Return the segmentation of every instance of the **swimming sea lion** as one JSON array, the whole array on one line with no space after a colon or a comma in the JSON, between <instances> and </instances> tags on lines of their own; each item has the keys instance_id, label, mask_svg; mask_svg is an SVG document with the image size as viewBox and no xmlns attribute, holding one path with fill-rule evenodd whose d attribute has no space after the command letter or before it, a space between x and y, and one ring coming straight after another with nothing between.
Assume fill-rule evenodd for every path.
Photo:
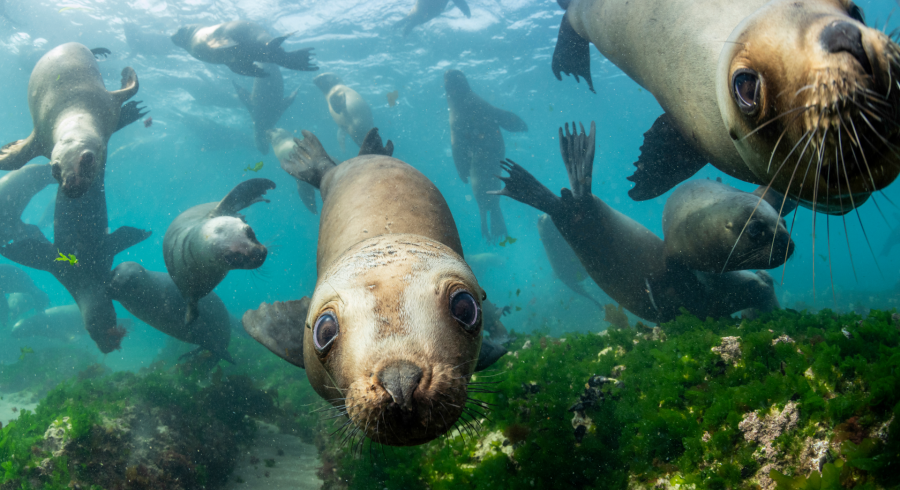
<instances>
[{"instance_id":1,"label":"swimming sea lion","mask_svg":"<svg viewBox=\"0 0 900 490\"><path fill-rule=\"evenodd\" d=\"M505 156L505 144L499 128L514 132L528 131L526 123L515 114L494 107L473 92L462 72L458 70L449 70L444 75L449 111L452 154L460 177L465 184L471 179L472 191L480 211L482 235L490 241L504 237L507 233L498 197L488 192L499 189L500 184L495 177L499 172L499 164Z\"/></svg>"},{"instance_id":2,"label":"swimming sea lion","mask_svg":"<svg viewBox=\"0 0 900 490\"><path fill-rule=\"evenodd\" d=\"M268 201L262 198L266 191L275 188L275 183L267 179L255 178L240 183L221 201L197 205L180 214L170 225L165 234L163 243L166 268L187 303L186 314L184 320L185 325L191 324L198 316L198 301L212 291L232 269L256 269L262 265L267 255L267 248L258 242L252 229L237 212L257 202Z\"/></svg>"},{"instance_id":3,"label":"swimming sea lion","mask_svg":"<svg viewBox=\"0 0 900 490\"><path fill-rule=\"evenodd\" d=\"M285 170L292 165L291 160L296 148L295 140L293 134L281 128L277 128L267 131L267 135L274 151L275 155ZM316 189L311 185L303 180L297 179L297 189L301 200L310 212L317 215Z\"/></svg>"},{"instance_id":4,"label":"swimming sea lion","mask_svg":"<svg viewBox=\"0 0 900 490\"><path fill-rule=\"evenodd\" d=\"M49 242L42 233L34 237L16 240L0 248L1 255L22 265L50 272L72 295L79 307L85 326L101 352L106 353L119 348L125 330L117 323L115 310L108 289L112 264L115 255L149 237L150 232L126 226L109 233L105 191L105 172L99 172L87 191L79 198L67 197L61 188L57 191L54 225L54 243ZM60 259L60 254L70 254L76 257L77 265Z\"/></svg>"},{"instance_id":5,"label":"swimming sea lion","mask_svg":"<svg viewBox=\"0 0 900 490\"><path fill-rule=\"evenodd\" d=\"M403 27L403 36L407 35L417 26L423 24L438 16L445 10L449 0L416 0L412 10L402 19L395 24L395 28ZM468 18L472 17L470 10L465 0L453 0L454 5Z\"/></svg>"},{"instance_id":6,"label":"swimming sea lion","mask_svg":"<svg viewBox=\"0 0 900 490\"><path fill-rule=\"evenodd\" d=\"M750 269L770 269L781 265L793 254L794 244L778 211L755 194L744 192L722 183L705 179L697 179L680 184L666 201L662 219L664 240L667 260L675 260L690 269L714 273Z\"/></svg>"},{"instance_id":7,"label":"swimming sea lion","mask_svg":"<svg viewBox=\"0 0 900 490\"><path fill-rule=\"evenodd\" d=\"M10 333L11 338L22 339L36 337L41 337L58 340L71 341L85 334L85 329L81 313L77 304L70 304L50 308L31 316L18 321L13 326Z\"/></svg>"},{"instance_id":8,"label":"swimming sea lion","mask_svg":"<svg viewBox=\"0 0 900 490\"><path fill-rule=\"evenodd\" d=\"M36 64L29 80L28 100L35 130L27 138L7 144L0 151L0 170L12 170L20 168L35 157L42 156L49 158L53 176L59 182L64 193L70 197L80 197L90 188L92 181L105 170L108 140L114 132L143 117L147 113L138 107L139 101L125 102L137 93L139 86L137 76L131 67L122 70L122 89L111 92L106 91L97 63L91 50L78 43L66 43L46 53Z\"/></svg>"},{"instance_id":9,"label":"swimming sea lion","mask_svg":"<svg viewBox=\"0 0 900 490\"><path fill-rule=\"evenodd\" d=\"M272 129L281 117L283 113L293 102L297 94L299 87L292 92L287 98L283 97L284 86L281 72L277 65L265 62L261 67L270 75L266 77L255 78L251 93L233 81L232 82L240 99L249 111L254 124L255 145L262 154L268 154L269 148L269 141L265 132Z\"/></svg>"},{"instance_id":10,"label":"swimming sea lion","mask_svg":"<svg viewBox=\"0 0 900 490\"><path fill-rule=\"evenodd\" d=\"M234 360L227 351L231 330L231 321L225 305L215 293L210 293L198 301L199 319L186 327L184 321L187 310L187 306L179 290L169 275L162 272L149 271L136 262L122 262L113 270L110 285L111 296L136 317L154 328L179 340L200 346L192 354L205 350L234 364Z\"/></svg>"},{"instance_id":11,"label":"swimming sea lion","mask_svg":"<svg viewBox=\"0 0 900 490\"><path fill-rule=\"evenodd\" d=\"M6 264L0 264L0 325L6 328L10 315L9 304L4 296L8 295L12 296L13 293L22 293L31 297L30 306L37 310L43 310L48 306L49 302L48 295L42 290L35 285L33 280L22 270L17 267Z\"/></svg>"},{"instance_id":12,"label":"swimming sea lion","mask_svg":"<svg viewBox=\"0 0 900 490\"><path fill-rule=\"evenodd\" d=\"M234 72L241 75L259 77L268 77L268 73L256 63L274 63L289 70L314 71L319 69L310 62L312 48L306 48L290 52L286 52L281 45L291 34L273 38L261 25L250 21L238 20L211 26L189 25L181 28L170 38L174 44L186 50L189 54L197 59L208 63L225 65Z\"/></svg>"},{"instance_id":13,"label":"swimming sea lion","mask_svg":"<svg viewBox=\"0 0 900 490\"><path fill-rule=\"evenodd\" d=\"M549 216L545 214L538 217L538 231L542 244L555 276L571 290L596 305L603 311L604 306L585 290L582 282L589 277L586 270L568 244L556 228Z\"/></svg>"},{"instance_id":14,"label":"swimming sea lion","mask_svg":"<svg viewBox=\"0 0 900 490\"><path fill-rule=\"evenodd\" d=\"M346 412L358 431L378 443L401 446L426 443L449 430L466 407L468 381L476 366L485 367L506 351L483 348L481 303L486 296L466 264L453 216L436 186L412 166L391 157L393 144L382 147L376 128L371 130L358 156L336 166L313 134L303 130L304 140L298 141L297 159L301 161L293 175L319 188L323 199L317 255L318 281L311 299L266 304L243 315L244 329L274 353L305 370L312 386L325 399ZM484 359L489 350L494 359Z\"/></svg>"},{"instance_id":15,"label":"swimming sea lion","mask_svg":"<svg viewBox=\"0 0 900 490\"><path fill-rule=\"evenodd\" d=\"M501 178L507 186L496 194L505 195L547 213L593 279L612 299L642 319L657 322L669 321L679 314L682 308L701 318L730 309L728 314L752 307L764 307L768 304L758 304L759 296L724 294L743 280L741 273L725 273L709 279L707 273L692 270L666 258L664 242L644 226L609 206L590 192L594 152L595 127L592 122L590 133L570 134L567 123L565 135L561 127L559 134L561 151L572 189L562 189L561 198L556 196L523 168L508 159L504 166L510 176ZM706 285L719 280L719 289Z\"/></svg>"},{"instance_id":16,"label":"swimming sea lion","mask_svg":"<svg viewBox=\"0 0 900 490\"><path fill-rule=\"evenodd\" d=\"M900 75L900 48L885 34L864 24L861 10L849 0L686 0L656 1L558 0L565 10L552 63L556 78L563 72L585 77L593 91L590 76L589 42L618 67L655 96L665 112L645 135L643 150L631 179L637 185L628 193L638 201L660 196L710 162L718 169L741 180L767 186L816 211L842 215L866 201L871 193L890 184L900 172L896 150L900 140L900 90L893 86Z\"/></svg>"},{"instance_id":17,"label":"swimming sea lion","mask_svg":"<svg viewBox=\"0 0 900 490\"><path fill-rule=\"evenodd\" d=\"M0 242L7 243L16 239L40 233L39 227L21 222L21 215L33 197L47 186L54 182L50 166L45 164L27 165L17 170L12 171L0 178Z\"/></svg>"},{"instance_id":18,"label":"swimming sea lion","mask_svg":"<svg viewBox=\"0 0 900 490\"><path fill-rule=\"evenodd\" d=\"M344 135L348 134L357 145L361 146L368 132L374 127L374 123L370 107L362 97L353 89L343 84L340 78L332 73L323 73L314 78L314 82L324 95L329 106L329 111L332 118L339 127L338 139L343 148Z\"/></svg>"}]
</instances>

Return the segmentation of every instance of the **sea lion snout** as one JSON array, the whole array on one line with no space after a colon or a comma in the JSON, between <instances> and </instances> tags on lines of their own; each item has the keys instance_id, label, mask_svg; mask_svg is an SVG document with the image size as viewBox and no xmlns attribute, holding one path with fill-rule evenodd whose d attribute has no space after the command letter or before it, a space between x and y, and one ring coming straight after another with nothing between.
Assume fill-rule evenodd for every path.
<instances>
[{"instance_id":1,"label":"sea lion snout","mask_svg":"<svg viewBox=\"0 0 900 490\"><path fill-rule=\"evenodd\" d=\"M83 195L87 190L93 180L95 172L95 162L96 160L94 152L86 149L82 151L75 161L68 165L61 160L56 160L51 162L52 175L58 180L65 195L71 198L77 198Z\"/></svg>"},{"instance_id":2,"label":"sea lion snout","mask_svg":"<svg viewBox=\"0 0 900 490\"><path fill-rule=\"evenodd\" d=\"M843 21L837 21L830 24L823 29L819 38L823 48L830 53L835 53L846 52L852 55L860 64L866 74L873 75L872 66L863 44L862 33L858 27L851 22Z\"/></svg>"},{"instance_id":3,"label":"sea lion snout","mask_svg":"<svg viewBox=\"0 0 900 490\"><path fill-rule=\"evenodd\" d=\"M383 368L377 375L378 380L391 397L394 403L400 407L403 411L408 412L412 411L413 407L413 394L418 387L419 383L423 376L423 372L420 367L408 361L399 361Z\"/></svg>"}]
</instances>

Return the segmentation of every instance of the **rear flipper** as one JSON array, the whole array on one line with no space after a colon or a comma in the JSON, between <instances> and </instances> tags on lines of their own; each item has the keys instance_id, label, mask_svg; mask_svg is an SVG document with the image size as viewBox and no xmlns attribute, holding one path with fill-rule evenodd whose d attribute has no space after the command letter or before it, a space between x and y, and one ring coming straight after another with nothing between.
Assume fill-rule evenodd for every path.
<instances>
[{"instance_id":1,"label":"rear flipper","mask_svg":"<svg viewBox=\"0 0 900 490\"><path fill-rule=\"evenodd\" d=\"M373 128L368 131L358 154L358 156L369 155L377 155L392 156L394 147L392 141L388 140L386 145L382 145L382 138L381 138L377 128Z\"/></svg>"},{"instance_id":2,"label":"rear flipper","mask_svg":"<svg viewBox=\"0 0 900 490\"><path fill-rule=\"evenodd\" d=\"M337 165L327 153L318 139L312 132L302 130L303 140L294 138L295 148L289 160L282 160L281 165L284 170L297 179L304 181L318 189L326 172Z\"/></svg>"},{"instance_id":3,"label":"rear flipper","mask_svg":"<svg viewBox=\"0 0 900 490\"><path fill-rule=\"evenodd\" d=\"M499 203L499 199L491 195L486 196L482 196L479 202L479 209L481 217L481 224L483 237L490 242L501 239L508 235L504 218ZM482 200L488 201L482 204Z\"/></svg>"},{"instance_id":4,"label":"rear flipper","mask_svg":"<svg viewBox=\"0 0 900 490\"><path fill-rule=\"evenodd\" d=\"M146 107L138 107L138 104L142 103L142 101L131 101L121 106L118 124L116 130L117 131L137 121L147 114L149 113L149 111L145 111Z\"/></svg>"},{"instance_id":5,"label":"rear flipper","mask_svg":"<svg viewBox=\"0 0 900 490\"><path fill-rule=\"evenodd\" d=\"M559 129L560 147L561 153L568 175L573 196L577 199L591 196L592 169L595 150L595 125L592 120L589 134L585 134L584 126L580 125L580 133L576 132L575 124L573 121L572 133L569 132L568 123L565 124L565 135L562 128Z\"/></svg>"},{"instance_id":6,"label":"rear flipper","mask_svg":"<svg viewBox=\"0 0 900 490\"><path fill-rule=\"evenodd\" d=\"M30 136L25 139L12 142L5 145L0 149L0 170L16 170L22 167L31 160L40 155L40 150L34 142L34 131Z\"/></svg>"},{"instance_id":7,"label":"rear flipper","mask_svg":"<svg viewBox=\"0 0 900 490\"><path fill-rule=\"evenodd\" d=\"M506 196L544 212L552 217L557 214L560 204L560 199L526 170L510 159L500 163L501 167L509 173L508 177L497 176L506 186L498 191L489 191L488 194L501 195Z\"/></svg>"},{"instance_id":8,"label":"rear flipper","mask_svg":"<svg viewBox=\"0 0 900 490\"><path fill-rule=\"evenodd\" d=\"M275 354L293 365L304 368L303 348L304 328L309 307L310 300L307 296L299 300L269 304L264 303L256 310L249 310L243 315L242 322L245 330L256 340Z\"/></svg>"},{"instance_id":9,"label":"rear flipper","mask_svg":"<svg viewBox=\"0 0 900 490\"><path fill-rule=\"evenodd\" d=\"M301 200L308 210L313 214L317 214L317 205L315 193L315 188L306 182L297 179L297 189Z\"/></svg>"},{"instance_id":10,"label":"rear flipper","mask_svg":"<svg viewBox=\"0 0 900 490\"><path fill-rule=\"evenodd\" d=\"M303 71L315 71L320 68L311 62L312 53L310 52L315 48L306 48L290 52L286 52L281 48L279 43L271 59L272 62L287 69ZM276 40L273 40L270 45Z\"/></svg>"},{"instance_id":11,"label":"rear flipper","mask_svg":"<svg viewBox=\"0 0 900 490\"><path fill-rule=\"evenodd\" d=\"M571 25L565 13L560 26L557 42L552 59L552 71L558 80L562 80L561 72L575 77L579 83L579 76L584 77L590 90L595 93L590 72L590 60L589 41L578 35ZM559 2L562 7L567 8L568 2Z\"/></svg>"}]
</instances>

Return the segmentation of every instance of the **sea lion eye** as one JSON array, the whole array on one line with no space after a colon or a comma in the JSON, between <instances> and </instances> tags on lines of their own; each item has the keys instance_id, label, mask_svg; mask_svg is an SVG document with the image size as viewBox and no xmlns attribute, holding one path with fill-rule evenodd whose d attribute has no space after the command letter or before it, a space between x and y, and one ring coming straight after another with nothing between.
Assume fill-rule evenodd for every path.
<instances>
[{"instance_id":1,"label":"sea lion eye","mask_svg":"<svg viewBox=\"0 0 900 490\"><path fill-rule=\"evenodd\" d=\"M468 291L462 290L454 294L450 300L450 313L463 327L468 333L476 333L480 317L480 308L474 297Z\"/></svg>"},{"instance_id":2,"label":"sea lion eye","mask_svg":"<svg viewBox=\"0 0 900 490\"><path fill-rule=\"evenodd\" d=\"M316 321L313 332L314 343L317 351L322 354L326 353L330 348L334 340L338 336L339 330L339 325L332 311L327 311L319 316Z\"/></svg>"},{"instance_id":3,"label":"sea lion eye","mask_svg":"<svg viewBox=\"0 0 900 490\"><path fill-rule=\"evenodd\" d=\"M754 71L749 69L741 69L734 73L732 81L732 93L734 98L742 112L748 115L754 115L758 110L758 106L760 91L760 82L758 74Z\"/></svg>"},{"instance_id":4,"label":"sea lion eye","mask_svg":"<svg viewBox=\"0 0 900 490\"><path fill-rule=\"evenodd\" d=\"M765 224L761 221L753 221L747 226L746 231L747 235L751 237L751 238L755 238L759 236L764 233L765 229Z\"/></svg>"}]
</instances>

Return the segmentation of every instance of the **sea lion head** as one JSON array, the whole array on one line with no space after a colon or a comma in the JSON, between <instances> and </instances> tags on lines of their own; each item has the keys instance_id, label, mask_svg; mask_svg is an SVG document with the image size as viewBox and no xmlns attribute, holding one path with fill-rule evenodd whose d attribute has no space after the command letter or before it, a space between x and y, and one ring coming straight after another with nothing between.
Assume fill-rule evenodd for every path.
<instances>
[{"instance_id":1,"label":"sea lion head","mask_svg":"<svg viewBox=\"0 0 900 490\"><path fill-rule=\"evenodd\" d=\"M465 76L460 70L452 69L444 73L445 90L449 94L462 94L470 92L471 89Z\"/></svg>"},{"instance_id":2,"label":"sea lion head","mask_svg":"<svg viewBox=\"0 0 900 490\"><path fill-rule=\"evenodd\" d=\"M52 150L50 164L53 177L59 182L61 189L66 196L72 198L81 197L90 187L95 177L104 167L106 156L106 146L101 139L92 134L86 134L81 131L72 131L57 141Z\"/></svg>"},{"instance_id":3,"label":"sea lion head","mask_svg":"<svg viewBox=\"0 0 900 490\"><path fill-rule=\"evenodd\" d=\"M900 171L900 87L895 86L900 76L900 47L884 34L865 25L861 10L849 0L777 0L766 4L734 29L720 56L716 83L719 106L730 135L743 159L760 180L814 210L831 214L844 214L867 200L871 193L890 184Z\"/></svg>"},{"instance_id":4,"label":"sea lion head","mask_svg":"<svg viewBox=\"0 0 900 490\"><path fill-rule=\"evenodd\" d=\"M417 235L393 234L365 240L353 246L321 274L309 306L303 342L304 362L311 384L321 396L346 412L352 424L370 439L383 444L401 446L422 444L436 438L451 429L466 407L468 381L476 366L482 341L482 301L486 297L470 269L459 255L443 244Z\"/></svg>"},{"instance_id":5,"label":"sea lion head","mask_svg":"<svg viewBox=\"0 0 900 490\"><path fill-rule=\"evenodd\" d=\"M175 45L185 49L189 48L194 35L202 26L198 24L192 24L179 28L177 32L170 37L170 38Z\"/></svg>"},{"instance_id":6,"label":"sea lion head","mask_svg":"<svg viewBox=\"0 0 900 490\"><path fill-rule=\"evenodd\" d=\"M326 72L319 75L314 78L313 82L323 93L327 95L334 86L337 85L342 84L341 78L335 74L330 72Z\"/></svg>"},{"instance_id":7,"label":"sea lion head","mask_svg":"<svg viewBox=\"0 0 900 490\"><path fill-rule=\"evenodd\" d=\"M267 256L267 248L258 241L254 232L250 226L239 217L229 216L219 216L206 220L201 227L201 235L212 244L213 255L227 265L229 269L256 269L263 264Z\"/></svg>"},{"instance_id":8,"label":"sea lion head","mask_svg":"<svg viewBox=\"0 0 900 490\"><path fill-rule=\"evenodd\" d=\"M795 246L785 225L785 221L771 205L752 194L746 193L734 193L734 195L701 212L709 219L703 220L709 228L703 227L703 232L709 232L700 241L707 244L715 243L720 246L708 246L695 251L711 264L726 264L724 269L717 267L705 271L717 273L749 269L768 269L782 265L792 256Z\"/></svg>"}]
</instances>

